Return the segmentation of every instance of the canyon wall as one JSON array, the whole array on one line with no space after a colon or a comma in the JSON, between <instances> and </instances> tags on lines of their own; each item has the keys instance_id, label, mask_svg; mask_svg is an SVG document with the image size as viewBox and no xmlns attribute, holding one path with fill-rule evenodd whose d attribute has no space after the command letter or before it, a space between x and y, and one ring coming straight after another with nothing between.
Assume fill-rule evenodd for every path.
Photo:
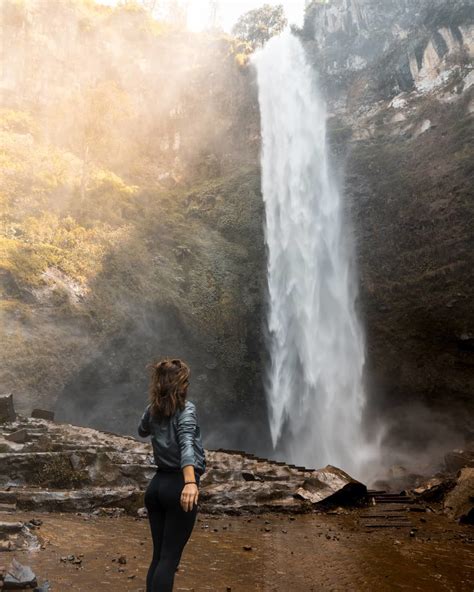
<instances>
[{"instance_id":1,"label":"canyon wall","mask_svg":"<svg viewBox=\"0 0 474 592\"><path fill-rule=\"evenodd\" d=\"M309 57L325 82L330 117L331 138L335 159L343 175L349 216L352 220L360 283L359 305L366 329L368 356L367 376L369 397L368 428L379 417L387 427L386 442L396 446L402 456L416 449L429 455L432 446L461 445L472 438L474 374L473 239L473 91L474 13L471 3L460 0L394 2L374 0L333 0L325 4L314 2L309 6L302 34Z\"/></svg>"}]
</instances>

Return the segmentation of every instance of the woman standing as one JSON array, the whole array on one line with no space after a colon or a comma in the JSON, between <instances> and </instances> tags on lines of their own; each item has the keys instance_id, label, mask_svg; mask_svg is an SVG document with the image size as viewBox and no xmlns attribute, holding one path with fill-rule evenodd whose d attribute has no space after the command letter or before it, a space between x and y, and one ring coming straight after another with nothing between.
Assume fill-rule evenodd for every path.
<instances>
[{"instance_id":1,"label":"woman standing","mask_svg":"<svg viewBox=\"0 0 474 592\"><path fill-rule=\"evenodd\" d=\"M151 366L150 402L141 419L138 432L141 437L151 436L152 444L157 471L145 492L145 503L148 513L153 543L153 555L147 578L147 592L172 592L175 572L179 564L182 552L192 532L196 518L200 478L206 469L206 460L194 403L186 399L190 370L182 360L166 358Z\"/></svg>"}]
</instances>

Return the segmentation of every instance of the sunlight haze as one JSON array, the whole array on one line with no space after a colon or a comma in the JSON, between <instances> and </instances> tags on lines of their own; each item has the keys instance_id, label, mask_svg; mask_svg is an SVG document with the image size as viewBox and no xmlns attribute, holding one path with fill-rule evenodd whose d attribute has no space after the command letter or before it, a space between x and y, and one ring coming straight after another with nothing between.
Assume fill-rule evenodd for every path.
<instances>
[{"instance_id":1,"label":"sunlight haze","mask_svg":"<svg viewBox=\"0 0 474 592\"><path fill-rule=\"evenodd\" d=\"M278 1L267 0L266 2L261 0L217 0L213 2L212 0L187 0L189 1L180 3L188 6L188 28L194 31L202 31L212 24L212 13L215 9L215 19L216 25L230 32L237 19L243 14L249 11L262 6L266 3L273 5L283 4L286 17L290 23L301 24L305 5L305 0L288 0ZM99 0L99 3L112 6L117 4L117 0Z\"/></svg>"},{"instance_id":2,"label":"sunlight haze","mask_svg":"<svg viewBox=\"0 0 474 592\"><path fill-rule=\"evenodd\" d=\"M301 24L305 4L304 0L269 1L265 2L254 0L237 1L235 0L221 0L217 2L217 24L221 26L225 31L230 31L237 20L240 16L248 11L261 7L265 3L273 5L283 4L286 16L290 23ZM209 23L211 14L211 2L206 2L206 0L192 0L189 2L188 25L191 30L199 31L207 27Z\"/></svg>"}]
</instances>

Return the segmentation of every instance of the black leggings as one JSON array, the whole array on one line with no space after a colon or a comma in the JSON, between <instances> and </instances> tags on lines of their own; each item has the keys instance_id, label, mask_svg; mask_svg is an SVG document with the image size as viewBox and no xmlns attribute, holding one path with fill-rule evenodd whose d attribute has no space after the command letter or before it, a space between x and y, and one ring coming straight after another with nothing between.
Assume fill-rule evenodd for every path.
<instances>
[{"instance_id":1,"label":"black leggings","mask_svg":"<svg viewBox=\"0 0 474 592\"><path fill-rule=\"evenodd\" d=\"M172 592L175 572L179 564L184 547L190 536L195 523L198 507L194 505L192 510L187 512L183 510L180 504L181 493L184 486L184 477L182 472L172 472L158 471L152 479L145 493L145 503L148 513L153 543L153 555L147 577L147 592ZM196 473L196 480L199 484L200 475Z\"/></svg>"}]
</instances>

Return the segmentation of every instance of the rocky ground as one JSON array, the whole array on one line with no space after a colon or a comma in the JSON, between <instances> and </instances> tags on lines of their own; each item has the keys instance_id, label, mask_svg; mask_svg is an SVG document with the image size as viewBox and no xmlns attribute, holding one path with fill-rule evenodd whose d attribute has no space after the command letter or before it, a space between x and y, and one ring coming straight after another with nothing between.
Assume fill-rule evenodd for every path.
<instances>
[{"instance_id":1,"label":"rocky ground","mask_svg":"<svg viewBox=\"0 0 474 592\"><path fill-rule=\"evenodd\" d=\"M346 514L301 514L297 515L267 514L256 516L212 516L201 513L177 574L176 591L250 592L265 591L291 592L330 591L383 591L402 590L434 592L441 591L471 592L474 578L473 546L474 538L472 527L458 525L437 512L410 513L410 522L419 529L410 537L410 528L385 528L369 530L360 524L359 511L351 511ZM35 531L43 546L37 551L19 551L14 554L20 562L30 565L39 576L40 582L48 579L52 591L82 592L86 591L143 592L145 576L151 551L147 521L126 516L112 517L66 514L17 513L16 519L41 518L43 524ZM4 553L0 557L0 562L13 555Z\"/></svg>"},{"instance_id":2,"label":"rocky ground","mask_svg":"<svg viewBox=\"0 0 474 592\"><path fill-rule=\"evenodd\" d=\"M399 476L371 491L336 467L313 469L260 458L242 451L206 450L208 468L201 481L200 516L177 576L177 590L275 591L346 590L472 590L474 571L473 541L474 452L456 450L446 456L445 471L428 479L399 471ZM151 550L142 493L155 470L149 444L134 439L44 419L49 414L37 409L34 419L16 415L11 397L0 397L0 552L0 584L15 580L13 574L31 578L31 568L37 575L38 591L89 590L141 591ZM400 489L410 481L411 488Z\"/></svg>"},{"instance_id":3,"label":"rocky ground","mask_svg":"<svg viewBox=\"0 0 474 592\"><path fill-rule=\"evenodd\" d=\"M103 508L119 508L134 515L143 504L143 491L156 470L150 443L97 430L59 423L38 417L30 418L15 415L11 396L2 396L0 400L0 415L8 420L0 424L0 505L8 509L59 511L91 511ZM201 509L214 513L236 514L246 512L282 511L303 512L311 510L314 505L358 503L364 499L367 489L340 469L329 466L317 470L262 458L240 451L206 450L207 470L201 481ZM46 414L38 410L37 415Z\"/></svg>"}]
</instances>

